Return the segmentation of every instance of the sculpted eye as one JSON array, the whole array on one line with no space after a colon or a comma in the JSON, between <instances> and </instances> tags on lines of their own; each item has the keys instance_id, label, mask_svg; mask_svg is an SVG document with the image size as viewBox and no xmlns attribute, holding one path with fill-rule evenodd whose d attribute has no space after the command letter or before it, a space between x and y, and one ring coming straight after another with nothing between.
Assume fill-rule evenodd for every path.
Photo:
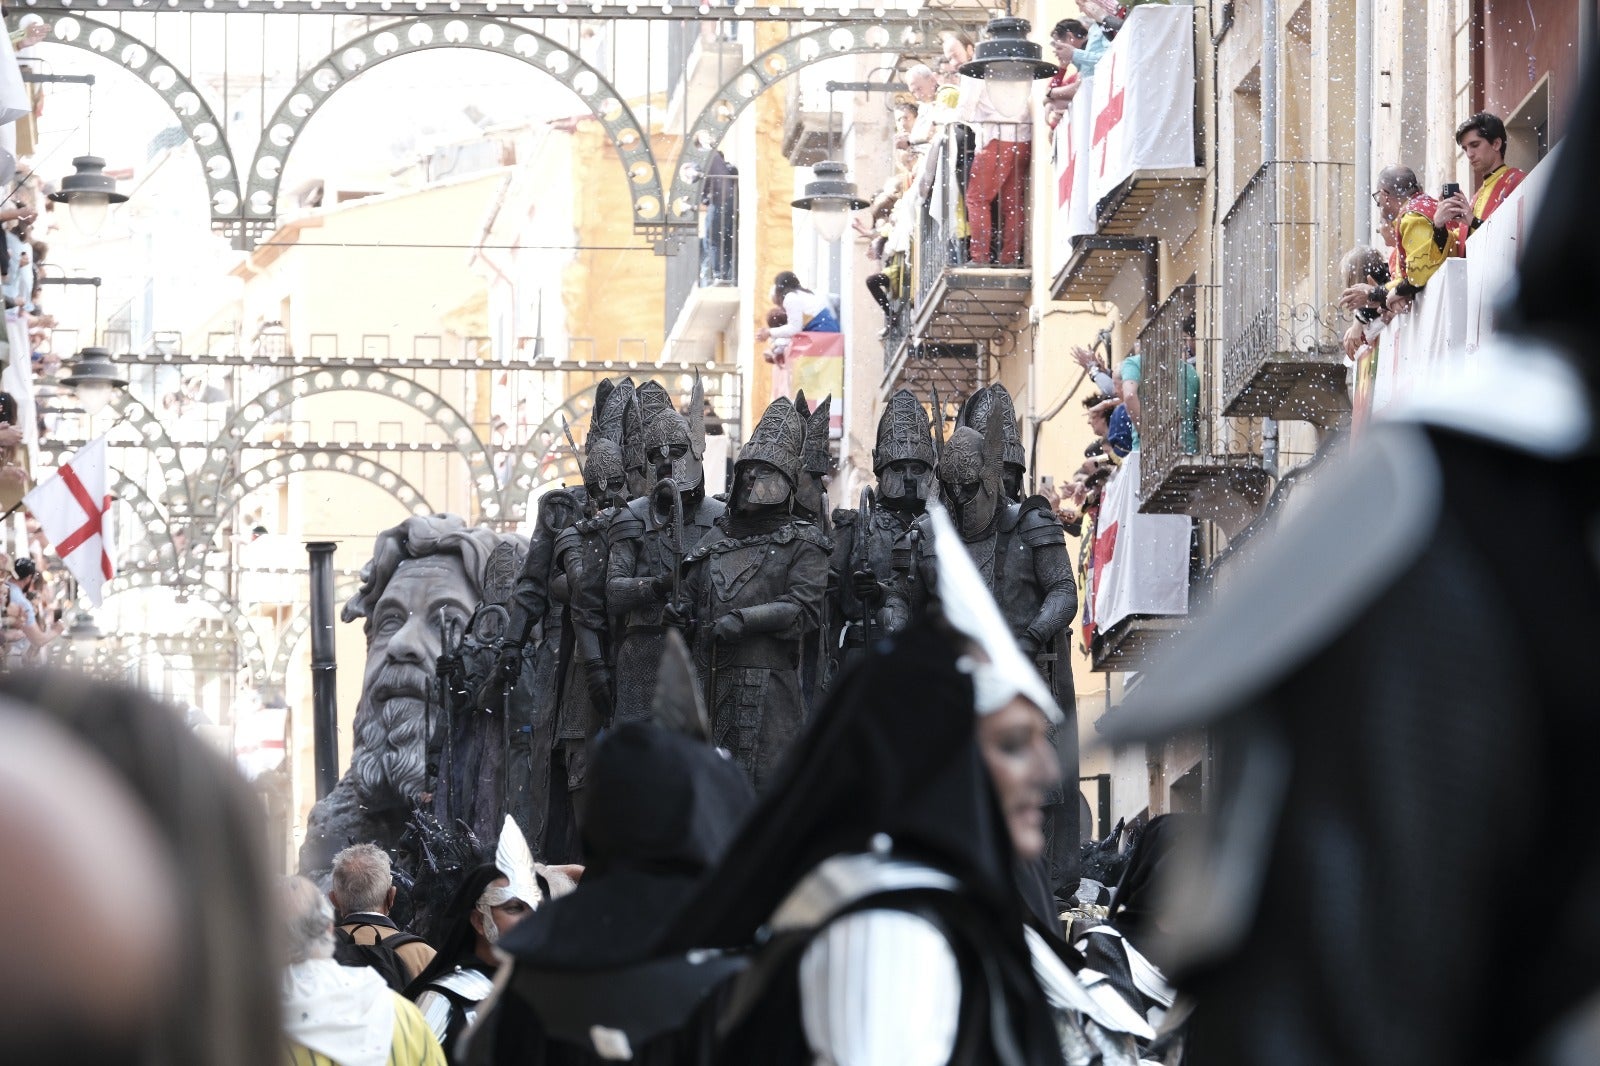
<instances>
[{"instance_id":1,"label":"sculpted eye","mask_svg":"<svg viewBox=\"0 0 1600 1066\"><path fill-rule=\"evenodd\" d=\"M397 613L389 613L380 620L376 630L377 634L391 635L400 629L405 620L404 616Z\"/></svg>"}]
</instances>

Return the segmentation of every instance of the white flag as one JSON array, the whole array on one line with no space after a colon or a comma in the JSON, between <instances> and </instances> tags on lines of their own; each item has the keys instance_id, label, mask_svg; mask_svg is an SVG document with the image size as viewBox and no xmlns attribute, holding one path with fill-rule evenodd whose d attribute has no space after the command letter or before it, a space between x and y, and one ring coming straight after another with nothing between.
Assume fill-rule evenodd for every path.
<instances>
[{"instance_id":1,"label":"white flag","mask_svg":"<svg viewBox=\"0 0 1600 1066\"><path fill-rule=\"evenodd\" d=\"M38 521L57 555L78 580L81 589L95 607L102 603L102 586L116 576L109 513L113 498L109 495L106 441L102 435L84 446L51 477L32 490L22 501Z\"/></svg>"},{"instance_id":2,"label":"white flag","mask_svg":"<svg viewBox=\"0 0 1600 1066\"><path fill-rule=\"evenodd\" d=\"M1191 168L1195 167L1194 122L1195 113L1194 6L1179 4L1143 4L1132 10L1110 49L1095 63L1092 84L1092 115L1084 159L1089 171L1089 203L1097 203L1136 171ZM1074 102L1084 97L1082 88Z\"/></svg>"},{"instance_id":3,"label":"white flag","mask_svg":"<svg viewBox=\"0 0 1600 1066\"><path fill-rule=\"evenodd\" d=\"M1095 624L1103 634L1130 615L1186 615L1188 607L1188 567L1190 517L1179 515L1144 514L1139 511L1140 454L1137 449L1126 457L1120 470L1107 483L1098 521L1095 545L1096 581L1093 603Z\"/></svg>"}]
</instances>

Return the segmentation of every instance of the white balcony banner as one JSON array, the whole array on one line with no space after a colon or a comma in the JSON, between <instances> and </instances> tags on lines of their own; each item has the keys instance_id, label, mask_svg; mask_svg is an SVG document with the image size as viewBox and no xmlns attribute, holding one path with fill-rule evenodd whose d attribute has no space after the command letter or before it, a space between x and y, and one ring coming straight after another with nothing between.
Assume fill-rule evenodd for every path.
<instances>
[{"instance_id":1,"label":"white balcony banner","mask_svg":"<svg viewBox=\"0 0 1600 1066\"><path fill-rule=\"evenodd\" d=\"M1120 470L1109 480L1096 526L1093 620L1101 634L1131 615L1184 615L1188 609L1188 568L1191 519L1186 516L1144 514L1139 511L1140 453L1137 449L1127 456Z\"/></svg>"},{"instance_id":2,"label":"white balcony banner","mask_svg":"<svg viewBox=\"0 0 1600 1066\"><path fill-rule=\"evenodd\" d=\"M1051 271L1054 275L1063 269L1071 257L1073 237L1095 232L1095 226L1088 180L1088 152L1093 80L1082 83L1074 102L1052 133L1052 172L1056 209L1051 220Z\"/></svg>"},{"instance_id":3,"label":"white balcony banner","mask_svg":"<svg viewBox=\"0 0 1600 1066\"><path fill-rule=\"evenodd\" d=\"M1108 52L1095 64L1088 155L1091 202L1098 202L1138 170L1187 169L1195 166L1194 132L1195 70L1193 46L1195 7L1179 4L1144 4L1133 9Z\"/></svg>"},{"instance_id":4,"label":"white balcony banner","mask_svg":"<svg viewBox=\"0 0 1600 1066\"><path fill-rule=\"evenodd\" d=\"M1426 387L1461 365L1465 356L1468 286L1468 260L1453 258L1445 261L1420 293L1409 312L1394 317L1379 336L1372 394L1372 409L1375 414L1420 388Z\"/></svg>"}]
</instances>

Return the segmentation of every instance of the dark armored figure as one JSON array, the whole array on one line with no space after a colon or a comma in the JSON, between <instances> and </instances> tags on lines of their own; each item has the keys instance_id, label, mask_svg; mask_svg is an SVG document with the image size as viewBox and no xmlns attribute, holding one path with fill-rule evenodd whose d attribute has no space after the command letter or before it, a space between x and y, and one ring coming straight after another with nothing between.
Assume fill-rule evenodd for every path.
<instances>
[{"instance_id":1,"label":"dark armored figure","mask_svg":"<svg viewBox=\"0 0 1600 1066\"><path fill-rule=\"evenodd\" d=\"M649 715L664 633L663 611L682 574L684 555L698 546L725 509L720 501L705 496L703 470L704 443L703 390L697 379L687 418L666 404L644 426L640 441L656 485L648 495L635 498L617 512L608 529L607 608L619 631L613 634L615 695L614 720L640 721Z\"/></svg>"},{"instance_id":2,"label":"dark armored figure","mask_svg":"<svg viewBox=\"0 0 1600 1066\"><path fill-rule=\"evenodd\" d=\"M834 510L832 569L836 577L837 596L835 616L843 633L832 644L850 658L868 639L896 629L882 613L888 588L895 578L894 550L902 542L936 488L934 473L936 460L928 414L912 392L903 389L893 393L880 419L872 456L878 491L864 491L859 508Z\"/></svg>"},{"instance_id":3,"label":"dark armored figure","mask_svg":"<svg viewBox=\"0 0 1600 1066\"><path fill-rule=\"evenodd\" d=\"M800 681L804 647L818 627L827 583L830 542L816 526L793 516L794 497L800 478L805 425L789 400L780 397L769 406L736 461L730 505L717 534L706 539L690 554L685 589L686 613L695 621L697 661L705 679L715 743L731 752L759 790L806 722L808 709Z\"/></svg>"},{"instance_id":4,"label":"dark armored figure","mask_svg":"<svg viewBox=\"0 0 1600 1066\"><path fill-rule=\"evenodd\" d=\"M1077 883L1079 806L1076 793L1078 753L1074 690L1070 666L1069 627L1077 607L1076 587L1064 533L1047 500L1036 496L1017 504L1005 496L1005 436L1002 418L988 418L983 436L969 426L959 426L940 453L937 470L942 501L1022 651L1039 665L1065 718L1054 736L1065 779L1074 785L1051 793L1046 809L1047 877L1058 894L1070 895ZM911 614L921 610L936 578L935 555L927 518L922 517L907 536L909 563L893 584L885 611L890 627L899 628Z\"/></svg>"}]
</instances>

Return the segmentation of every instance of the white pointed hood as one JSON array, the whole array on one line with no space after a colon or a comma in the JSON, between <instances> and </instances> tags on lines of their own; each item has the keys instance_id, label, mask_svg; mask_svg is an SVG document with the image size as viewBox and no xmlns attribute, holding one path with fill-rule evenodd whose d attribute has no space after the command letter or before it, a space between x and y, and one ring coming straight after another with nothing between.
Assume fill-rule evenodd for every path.
<instances>
[{"instance_id":1,"label":"white pointed hood","mask_svg":"<svg viewBox=\"0 0 1600 1066\"><path fill-rule=\"evenodd\" d=\"M964 544L941 504L930 502L928 513L934 536L939 601L946 619L976 645L987 661L974 663L972 671L978 714L993 714L1018 696L1035 705L1053 722L1059 724L1065 719L1037 668L1020 650L998 606L987 589Z\"/></svg>"}]
</instances>

